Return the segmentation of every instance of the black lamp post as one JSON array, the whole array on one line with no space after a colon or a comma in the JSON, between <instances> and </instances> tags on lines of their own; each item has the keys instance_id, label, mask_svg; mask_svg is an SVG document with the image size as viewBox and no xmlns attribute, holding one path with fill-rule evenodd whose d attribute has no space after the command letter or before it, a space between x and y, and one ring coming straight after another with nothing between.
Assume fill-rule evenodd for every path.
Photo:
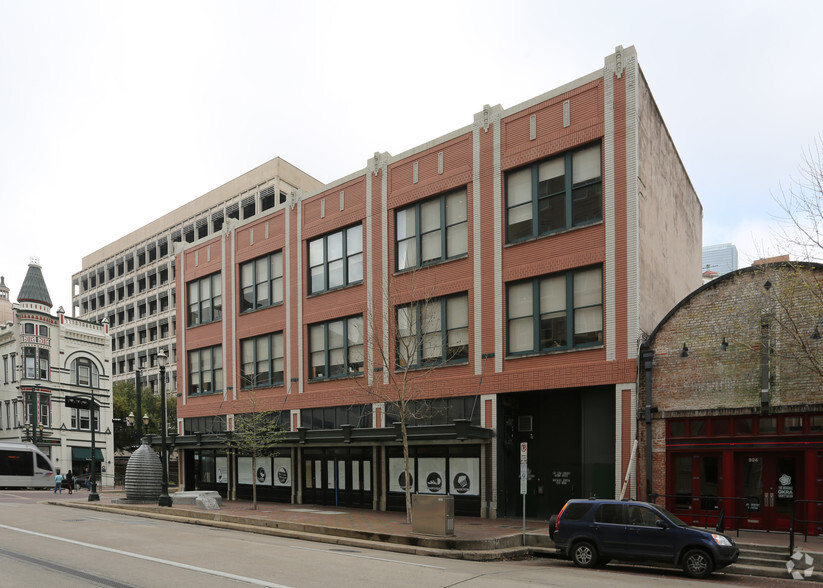
<instances>
[{"instance_id":1,"label":"black lamp post","mask_svg":"<svg viewBox=\"0 0 823 588\"><path fill-rule=\"evenodd\" d=\"M168 493L168 471L166 439L167 433L166 401L165 386L165 371L167 356L162 348L158 351L157 360L160 371L161 409L161 451L162 481L161 492L158 503L159 506L172 507L172 500Z\"/></svg>"},{"instance_id":2,"label":"black lamp post","mask_svg":"<svg viewBox=\"0 0 823 588\"><path fill-rule=\"evenodd\" d=\"M94 387L92 384L91 391L90 411L91 427L91 460L90 475L91 489L88 497L88 501L92 502L101 500L97 492L96 471L96 457L95 434L96 425L95 414L95 410L96 406L94 396Z\"/></svg>"}]
</instances>

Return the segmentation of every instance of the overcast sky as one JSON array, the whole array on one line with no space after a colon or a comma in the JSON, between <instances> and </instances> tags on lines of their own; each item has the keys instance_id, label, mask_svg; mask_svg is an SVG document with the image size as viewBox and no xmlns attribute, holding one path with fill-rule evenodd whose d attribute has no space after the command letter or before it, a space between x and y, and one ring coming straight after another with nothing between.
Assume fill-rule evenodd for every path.
<instances>
[{"instance_id":1,"label":"overcast sky","mask_svg":"<svg viewBox=\"0 0 823 588\"><path fill-rule=\"evenodd\" d=\"M703 205L703 245L732 242L739 248L741 267L774 250L771 231L779 211L772 197L797 176L803 152L823 130L823 76L821 70L823 2L665 2L452 1L378 2L341 1L88 1L0 0L0 198L3 238L0 248L0 270L15 301L31 256L39 257L53 303L71 313L71 275L82 270L82 257L278 155L325 183L362 169L376 150L398 154L470 123L486 103L507 108L601 68L617 45L636 47L641 68Z\"/></svg>"}]
</instances>

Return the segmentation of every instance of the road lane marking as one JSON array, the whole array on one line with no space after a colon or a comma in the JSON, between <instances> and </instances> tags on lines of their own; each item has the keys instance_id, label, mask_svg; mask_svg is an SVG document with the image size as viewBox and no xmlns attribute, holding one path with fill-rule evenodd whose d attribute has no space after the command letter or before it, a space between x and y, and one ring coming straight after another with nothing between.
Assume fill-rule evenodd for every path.
<instances>
[{"instance_id":1,"label":"road lane marking","mask_svg":"<svg viewBox=\"0 0 823 588\"><path fill-rule=\"evenodd\" d=\"M0 528L9 530L51 540L58 541L115 554L183 569L248 583L269 588L291 588L284 585L268 582L261 580L209 569L164 559L129 552L79 541L54 536L0 524Z\"/></svg>"},{"instance_id":2,"label":"road lane marking","mask_svg":"<svg viewBox=\"0 0 823 588\"><path fill-rule=\"evenodd\" d=\"M435 569L446 570L446 568L442 567L399 560L354 554L326 549L320 549L295 546L288 546L293 549L312 551L331 554L341 556L379 561L383 562L407 565L411 566Z\"/></svg>"}]
</instances>

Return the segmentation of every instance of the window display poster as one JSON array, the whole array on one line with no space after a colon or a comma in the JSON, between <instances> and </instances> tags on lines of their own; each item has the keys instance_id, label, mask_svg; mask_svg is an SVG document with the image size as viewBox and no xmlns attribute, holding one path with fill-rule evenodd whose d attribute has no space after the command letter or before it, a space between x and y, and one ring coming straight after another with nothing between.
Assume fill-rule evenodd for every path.
<instances>
[{"instance_id":1,"label":"window display poster","mask_svg":"<svg viewBox=\"0 0 823 588\"><path fill-rule=\"evenodd\" d=\"M364 491L371 491L371 461L363 461L363 487Z\"/></svg>"},{"instance_id":2,"label":"window display poster","mask_svg":"<svg viewBox=\"0 0 823 588\"><path fill-rule=\"evenodd\" d=\"M479 475L480 471L479 458L454 457L449 459L450 481L450 490L452 495L475 496L479 496L480 480Z\"/></svg>"},{"instance_id":3,"label":"window display poster","mask_svg":"<svg viewBox=\"0 0 823 588\"><path fill-rule=\"evenodd\" d=\"M405 492L406 487L406 483L404 467L404 458L389 458L389 492ZM414 470L415 462L414 458L409 458L410 484L411 491L415 492L414 475Z\"/></svg>"},{"instance_id":4,"label":"window display poster","mask_svg":"<svg viewBox=\"0 0 823 588\"><path fill-rule=\"evenodd\" d=\"M256 471L252 469L252 457L238 457L238 484L252 484L253 477L256 477L256 484L268 486L272 485L271 462L271 458L257 458Z\"/></svg>"},{"instance_id":5,"label":"window display poster","mask_svg":"<svg viewBox=\"0 0 823 588\"><path fill-rule=\"evenodd\" d=\"M217 483L221 483L228 484L228 472L227 457L215 457L216 479Z\"/></svg>"},{"instance_id":6,"label":"window display poster","mask_svg":"<svg viewBox=\"0 0 823 588\"><path fill-rule=\"evenodd\" d=\"M446 494L446 458L424 458L422 457L418 459L418 474L420 478L420 482L418 485L418 492L421 494Z\"/></svg>"},{"instance_id":7,"label":"window display poster","mask_svg":"<svg viewBox=\"0 0 823 588\"><path fill-rule=\"evenodd\" d=\"M281 487L291 487L291 459L288 457L275 457L273 460L273 471L274 473L273 478L274 486Z\"/></svg>"}]
</instances>

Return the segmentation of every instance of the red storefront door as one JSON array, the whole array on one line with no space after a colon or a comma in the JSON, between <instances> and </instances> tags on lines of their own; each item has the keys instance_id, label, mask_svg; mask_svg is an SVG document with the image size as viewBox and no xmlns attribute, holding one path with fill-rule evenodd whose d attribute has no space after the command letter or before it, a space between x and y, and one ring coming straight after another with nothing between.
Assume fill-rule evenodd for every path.
<instances>
[{"instance_id":1,"label":"red storefront door","mask_svg":"<svg viewBox=\"0 0 823 588\"><path fill-rule=\"evenodd\" d=\"M799 495L803 487L801 462L802 454L791 453L787 454L744 454L738 461L737 483L738 495L744 497L747 510L742 511L741 527L765 530L786 531L790 529L793 501L803 497Z\"/></svg>"}]
</instances>

